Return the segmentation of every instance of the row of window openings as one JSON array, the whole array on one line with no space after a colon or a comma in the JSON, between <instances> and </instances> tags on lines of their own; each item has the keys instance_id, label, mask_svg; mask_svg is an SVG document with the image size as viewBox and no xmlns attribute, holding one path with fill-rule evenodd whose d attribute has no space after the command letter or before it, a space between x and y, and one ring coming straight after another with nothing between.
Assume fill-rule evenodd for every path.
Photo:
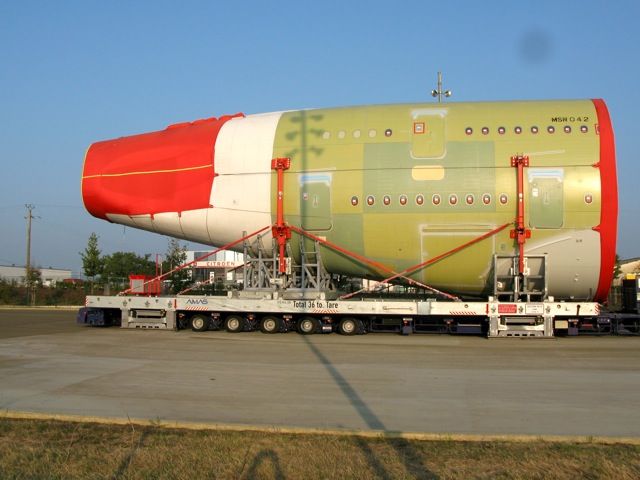
<instances>
[{"instance_id":1,"label":"row of window openings","mask_svg":"<svg viewBox=\"0 0 640 480\"><path fill-rule=\"evenodd\" d=\"M554 134L556 131L556 126L550 125L546 129L549 134ZM538 134L540 130L538 126L531 126L530 130L532 134ZM565 125L563 128L564 133L568 134L572 132L572 127L569 125ZM474 131L472 127L465 127L465 135L472 135ZM580 132L586 133L590 130L587 125L580 125ZM520 134L523 132L523 128L521 126L514 127L514 134ZM506 128L502 126L497 128L497 130L500 135L504 135L506 132ZM482 127L481 132L483 135L487 135L490 133L490 129L487 127Z\"/></svg>"},{"instance_id":2,"label":"row of window openings","mask_svg":"<svg viewBox=\"0 0 640 480\"><path fill-rule=\"evenodd\" d=\"M431 198L432 204L436 206L442 204L442 198L440 194L434 194ZM457 194L451 194L448 198L448 203L453 206L458 204L459 200ZM424 204L426 198L421 193L415 196L415 204L420 206ZM473 205L476 201L474 194L467 194L465 197L465 203L468 205ZM484 205L490 205L492 202L492 196L489 194L483 194L481 200ZM507 194L503 193L499 195L499 204L506 205L509 199ZM371 206L375 205L376 200L374 195L368 195L365 200L367 205ZM407 205L408 201L408 196L403 194L399 196L399 204L403 206ZM382 203L386 206L391 205L391 197L385 194L382 198ZM588 193L584 195L584 202L590 205L593 201L593 195ZM351 202L352 206L357 206L359 203L359 196L351 196Z\"/></svg>"},{"instance_id":3,"label":"row of window openings","mask_svg":"<svg viewBox=\"0 0 640 480\"><path fill-rule=\"evenodd\" d=\"M347 136L346 131L341 130L336 133L337 139L343 139ZM375 138L377 135L377 130L373 129L369 129L368 134L369 138ZM362 134L361 130L354 130L352 133L353 138L361 138ZM331 138L331 132L325 130L322 135L323 139L327 140ZM393 132L391 129L386 129L384 132L385 137L389 137L392 136Z\"/></svg>"},{"instance_id":4,"label":"row of window openings","mask_svg":"<svg viewBox=\"0 0 640 480\"><path fill-rule=\"evenodd\" d=\"M370 129L368 133L369 138L374 138L378 135L376 129ZM346 138L346 133L343 129L337 132L337 138L342 139ZM546 130L549 134L553 134L557 131L555 126L549 125ZM361 130L354 130L352 134L355 139L360 138L362 134ZM530 130L533 135L539 133L539 127L531 125ZM327 140L331 138L331 132L325 130L323 134L323 139ZM520 134L523 132L523 128L517 125L514 129L514 134ZM563 131L568 134L572 132L572 127L568 125L564 125ZM466 135L472 135L474 130L471 126L464 129ZM583 133L587 133L589 129L587 125L581 125L579 130ZM484 135L488 135L491 130L487 127L482 127L481 132ZM501 126L497 130L500 135L504 135L506 132L506 128ZM386 129L384 133L386 137L392 136L393 132L391 129Z\"/></svg>"},{"instance_id":5,"label":"row of window openings","mask_svg":"<svg viewBox=\"0 0 640 480\"><path fill-rule=\"evenodd\" d=\"M432 204L436 206L442 204L442 196L439 194L434 194L431 198ZM459 203L458 195L452 193L448 198L449 205L455 205ZM481 198L483 204L490 205L492 201L492 196L489 194L483 194ZM416 205L423 205L425 202L425 197L421 194L417 194L414 200ZM465 203L472 206L475 202L475 196L472 194L467 194L465 197ZM374 195L368 195L365 200L367 205L372 206L376 203L376 199ZM407 205L408 201L408 196L403 194L398 197L399 204L403 206ZM382 203L385 205L391 205L391 196L385 194L382 198ZM500 204L508 204L508 195L503 193L499 197ZM351 196L351 202L352 206L357 206L359 203L359 196Z\"/></svg>"}]
</instances>

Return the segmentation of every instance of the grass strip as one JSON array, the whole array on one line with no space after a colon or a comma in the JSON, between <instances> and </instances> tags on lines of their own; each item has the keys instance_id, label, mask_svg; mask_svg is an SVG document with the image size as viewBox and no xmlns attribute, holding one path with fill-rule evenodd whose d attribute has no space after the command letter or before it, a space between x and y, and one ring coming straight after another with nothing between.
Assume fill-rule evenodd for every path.
<instances>
[{"instance_id":1,"label":"grass strip","mask_svg":"<svg viewBox=\"0 0 640 480\"><path fill-rule=\"evenodd\" d=\"M0 479L94 479L111 478L140 479L197 479L201 478L232 479L324 479L328 478L371 479L417 478L422 479L474 478L481 479L597 479L601 478L640 479L640 445L620 443L616 444L541 441L537 442L426 440L319 434L303 434L251 431L181 429L155 425L94 423L0 417Z\"/></svg>"}]
</instances>

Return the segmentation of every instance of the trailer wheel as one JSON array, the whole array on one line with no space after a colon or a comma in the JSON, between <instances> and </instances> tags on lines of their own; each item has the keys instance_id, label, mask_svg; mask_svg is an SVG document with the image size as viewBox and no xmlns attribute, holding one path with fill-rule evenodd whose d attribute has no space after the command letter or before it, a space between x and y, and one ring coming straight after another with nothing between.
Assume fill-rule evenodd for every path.
<instances>
[{"instance_id":1,"label":"trailer wheel","mask_svg":"<svg viewBox=\"0 0 640 480\"><path fill-rule=\"evenodd\" d=\"M224 325L225 330L229 332L234 333L240 332L244 330L244 318L238 315L230 315L225 318Z\"/></svg>"},{"instance_id":2,"label":"trailer wheel","mask_svg":"<svg viewBox=\"0 0 640 480\"><path fill-rule=\"evenodd\" d=\"M273 334L281 331L282 323L280 319L274 316L269 315L262 318L260 322L260 330L264 333Z\"/></svg>"},{"instance_id":3,"label":"trailer wheel","mask_svg":"<svg viewBox=\"0 0 640 480\"><path fill-rule=\"evenodd\" d=\"M360 327L359 321L354 318L350 317L346 317L341 320L338 327L338 330L340 334L348 336L354 335L360 332L361 328Z\"/></svg>"},{"instance_id":4,"label":"trailer wheel","mask_svg":"<svg viewBox=\"0 0 640 480\"><path fill-rule=\"evenodd\" d=\"M312 317L304 317L299 320L297 326L298 332L305 335L312 334L317 332L319 328L319 324L318 320Z\"/></svg>"},{"instance_id":5,"label":"trailer wheel","mask_svg":"<svg viewBox=\"0 0 640 480\"><path fill-rule=\"evenodd\" d=\"M192 331L197 332L202 332L208 330L209 326L209 318L206 316L201 314L197 314L192 316L190 320L191 326Z\"/></svg>"},{"instance_id":6,"label":"trailer wheel","mask_svg":"<svg viewBox=\"0 0 640 480\"><path fill-rule=\"evenodd\" d=\"M178 325L178 329L181 330L185 329L190 328L191 324L190 318L189 318L185 316L180 316L177 321Z\"/></svg>"}]
</instances>

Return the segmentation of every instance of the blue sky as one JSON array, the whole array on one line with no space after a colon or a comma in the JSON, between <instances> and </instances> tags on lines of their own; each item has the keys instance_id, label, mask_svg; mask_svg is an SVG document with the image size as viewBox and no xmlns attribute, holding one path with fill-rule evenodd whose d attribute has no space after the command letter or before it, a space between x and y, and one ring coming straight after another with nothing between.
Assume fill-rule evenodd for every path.
<instances>
[{"instance_id":1,"label":"blue sky","mask_svg":"<svg viewBox=\"0 0 640 480\"><path fill-rule=\"evenodd\" d=\"M347 1L214 2L72 1L5 1L0 4L0 233L0 264L25 264L25 203L35 204L32 255L35 265L68 268L81 273L80 253L92 231L98 233L103 253L123 250L152 254L166 251L167 238L97 220L84 211L80 194L81 165L87 146L98 140L161 129L172 123L237 112L254 113L300 108L385 103L430 101L438 70L444 71L445 87L454 91L453 101L528 99L604 98L609 106L616 134L620 203L618 252L624 257L640 256L638 212L640 112L640 28L640 1L427 2Z\"/></svg>"}]
</instances>

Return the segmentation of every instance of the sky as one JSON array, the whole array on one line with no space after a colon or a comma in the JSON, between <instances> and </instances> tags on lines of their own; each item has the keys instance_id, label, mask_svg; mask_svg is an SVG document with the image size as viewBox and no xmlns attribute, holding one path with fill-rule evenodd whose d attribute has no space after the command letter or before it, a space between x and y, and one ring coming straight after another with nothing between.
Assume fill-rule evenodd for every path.
<instances>
[{"instance_id":1,"label":"sky","mask_svg":"<svg viewBox=\"0 0 640 480\"><path fill-rule=\"evenodd\" d=\"M640 3L636 1L417 1L224 1L16 1L3 0L0 9L0 265L24 265L26 248L26 204L35 204L32 234L32 261L35 266L72 269L74 276L82 276L81 253L91 232L96 232L104 255L118 250L154 255L166 251L168 238L95 219L84 210L80 192L80 177L85 150L95 141L162 129L170 124L238 112L247 114L303 108L433 101L429 93L436 86L437 71L443 71L445 88L453 91L452 101L604 98L609 108L616 137L620 209L618 251L622 258L640 257L638 190L640 186L640 80Z\"/></svg>"}]
</instances>

